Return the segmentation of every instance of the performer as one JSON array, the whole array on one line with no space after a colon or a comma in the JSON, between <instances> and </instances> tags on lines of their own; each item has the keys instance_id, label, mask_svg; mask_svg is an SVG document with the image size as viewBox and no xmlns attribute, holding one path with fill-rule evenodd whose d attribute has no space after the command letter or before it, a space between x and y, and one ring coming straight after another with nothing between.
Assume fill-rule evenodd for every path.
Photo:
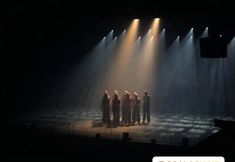
<instances>
[{"instance_id":1,"label":"performer","mask_svg":"<svg viewBox=\"0 0 235 162\"><path fill-rule=\"evenodd\" d=\"M115 127L119 125L120 123L120 101L119 96L117 90L115 90L114 95L114 97L112 103L113 120L114 124Z\"/></svg>"},{"instance_id":2,"label":"performer","mask_svg":"<svg viewBox=\"0 0 235 162\"><path fill-rule=\"evenodd\" d=\"M126 96L128 92L126 91L125 90L122 98L122 123L125 123L126 121L126 117L127 119L126 114Z\"/></svg>"},{"instance_id":3,"label":"performer","mask_svg":"<svg viewBox=\"0 0 235 162\"><path fill-rule=\"evenodd\" d=\"M146 116L147 118L148 124L150 121L150 96L149 96L147 91L145 91L143 99L143 124L145 122Z\"/></svg>"},{"instance_id":4,"label":"performer","mask_svg":"<svg viewBox=\"0 0 235 162\"><path fill-rule=\"evenodd\" d=\"M126 102L125 100L126 104L126 122L129 126L131 123L131 114L132 100L129 92L127 92L126 97Z\"/></svg>"},{"instance_id":5,"label":"performer","mask_svg":"<svg viewBox=\"0 0 235 162\"><path fill-rule=\"evenodd\" d=\"M101 109L103 114L103 118L102 119L103 123L106 123L109 127L110 123L110 99L107 89L104 93L102 100Z\"/></svg>"},{"instance_id":6,"label":"performer","mask_svg":"<svg viewBox=\"0 0 235 162\"><path fill-rule=\"evenodd\" d=\"M132 111L132 121L134 125L136 123L137 121L139 125L140 123L140 98L138 97L138 93L135 92L134 95Z\"/></svg>"}]
</instances>

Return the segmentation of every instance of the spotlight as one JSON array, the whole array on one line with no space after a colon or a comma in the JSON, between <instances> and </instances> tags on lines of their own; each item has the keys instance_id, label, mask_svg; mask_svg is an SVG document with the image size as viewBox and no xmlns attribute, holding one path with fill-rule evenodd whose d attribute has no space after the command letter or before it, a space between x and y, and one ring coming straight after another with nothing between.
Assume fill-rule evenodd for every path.
<instances>
[{"instance_id":1,"label":"spotlight","mask_svg":"<svg viewBox=\"0 0 235 162\"><path fill-rule=\"evenodd\" d=\"M160 18L154 18L155 23L156 22L159 22L160 20Z\"/></svg>"},{"instance_id":2,"label":"spotlight","mask_svg":"<svg viewBox=\"0 0 235 162\"><path fill-rule=\"evenodd\" d=\"M140 20L136 18L135 20L134 18L134 22L138 22Z\"/></svg>"},{"instance_id":3,"label":"spotlight","mask_svg":"<svg viewBox=\"0 0 235 162\"><path fill-rule=\"evenodd\" d=\"M178 35L177 38L178 39L181 37Z\"/></svg>"},{"instance_id":4,"label":"spotlight","mask_svg":"<svg viewBox=\"0 0 235 162\"><path fill-rule=\"evenodd\" d=\"M208 30L208 27L206 27L206 30Z\"/></svg>"},{"instance_id":5,"label":"spotlight","mask_svg":"<svg viewBox=\"0 0 235 162\"><path fill-rule=\"evenodd\" d=\"M221 33L219 36L222 37Z\"/></svg>"},{"instance_id":6,"label":"spotlight","mask_svg":"<svg viewBox=\"0 0 235 162\"><path fill-rule=\"evenodd\" d=\"M194 29L195 28L191 28L190 32L193 33Z\"/></svg>"}]
</instances>

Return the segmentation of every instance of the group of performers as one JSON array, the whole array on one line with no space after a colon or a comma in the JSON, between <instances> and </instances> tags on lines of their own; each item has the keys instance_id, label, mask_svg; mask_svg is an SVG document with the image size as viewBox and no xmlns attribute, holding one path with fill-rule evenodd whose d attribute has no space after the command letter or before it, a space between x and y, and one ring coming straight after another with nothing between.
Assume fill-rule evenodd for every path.
<instances>
[{"instance_id":1,"label":"group of performers","mask_svg":"<svg viewBox=\"0 0 235 162\"><path fill-rule=\"evenodd\" d=\"M131 125L133 125L137 123L140 124L140 115L141 101L137 92L133 93L133 99L128 91L125 91L121 102L117 89L116 91L115 89L114 94L112 101L111 100L108 91L105 91L103 96L102 99L101 108L103 116L102 121L109 126L111 125L111 111L112 109L113 119L113 123L115 127L121 124L120 123L120 122L124 124ZM150 122L150 96L149 96L147 91L144 92L142 108L143 108L143 115L142 122L145 123L146 118L148 123ZM120 114L121 112L121 116L120 118Z\"/></svg>"}]
</instances>

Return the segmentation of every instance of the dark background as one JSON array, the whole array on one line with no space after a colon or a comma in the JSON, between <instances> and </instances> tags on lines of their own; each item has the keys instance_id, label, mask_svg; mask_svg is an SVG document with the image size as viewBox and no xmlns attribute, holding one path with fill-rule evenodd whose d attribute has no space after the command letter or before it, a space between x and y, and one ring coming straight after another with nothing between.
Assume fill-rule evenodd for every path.
<instances>
[{"instance_id":1,"label":"dark background","mask_svg":"<svg viewBox=\"0 0 235 162\"><path fill-rule=\"evenodd\" d=\"M220 33L229 38L234 36L235 23L234 25L235 16L234 12L235 4L234 0L174 1L167 0L161 1L157 0L151 1L82 1L77 2L52 0L42 1L37 0L20 2L10 1L3 8L3 12L1 16L2 33L4 54L3 62L4 68L4 96L5 108L9 113L8 119L14 123L15 115L22 112L47 105L49 107L56 103L50 101L56 93L57 97L63 91L56 86L59 82L61 84L71 68L79 64L82 59L111 29L115 29L114 35L119 35L121 31L127 27L133 18L139 18L148 21L156 17L162 17L165 21L166 26L184 34L192 27L204 29L207 25L215 33ZM155 147L153 152L149 152L144 146L124 146L122 144L102 143L97 145L96 140L93 144L90 140L76 139L79 144L76 146L87 147L78 154L73 154L77 158L83 159L88 157L92 160L99 159L103 159L102 154L98 158L91 156L96 153L101 153L100 146L105 151L109 150L111 155L117 155L111 149L117 145L117 151L123 146L122 154L116 161L121 161L124 156L136 157L136 160L145 161L146 157L150 159L156 152ZM31 160L45 160L41 155L41 150L38 151L41 142L51 141L50 135L42 136L30 128L25 131L21 128L18 130L13 127L13 132L9 138L13 144L9 146L15 147L14 141L15 137L15 133L25 139L20 145L19 150L28 145L24 142L31 138L35 143L37 153ZM219 146L219 149L213 145L213 140L207 144L209 147L199 146L201 152L195 154L206 155L220 155L223 151L229 158L233 149L229 149L226 145L231 143L233 136L228 133L221 133L217 141ZM66 150L67 145L75 144L73 139L70 136L67 143L67 138L62 137L53 138L53 142L47 145L42 144L42 151L47 147L50 152L59 145ZM178 155L175 148L173 150L156 148L162 150L162 155ZM15 158L25 160L25 156L20 152L21 158ZM47 160L51 159L49 155L43 154ZM130 156L129 151L132 149L141 149L137 151L132 151ZM95 147L92 151L89 146L95 144ZM66 162L68 157L62 154ZM85 156L89 151L91 152L90 156ZM53 101L57 101L55 96ZM62 148L61 153L65 152ZM227 142L223 141L227 138Z\"/></svg>"},{"instance_id":2,"label":"dark background","mask_svg":"<svg viewBox=\"0 0 235 162\"><path fill-rule=\"evenodd\" d=\"M53 88L57 83L62 80L73 66L78 65L82 59L100 40L105 35L112 29L115 29L114 35L119 35L121 31L127 27L133 18L139 18L147 21L157 17L161 17L169 23L167 25L175 29L180 33L185 32L193 26L200 28L208 26L212 29L214 33L219 33L229 37L234 36L234 13L235 3L231 0L225 0L221 1L217 0L191 1L135 1L83 1L77 2L50 0L48 1L26 1L22 2L8 1L2 16L3 32L5 54L4 61L4 70L6 74L4 88L5 95L7 98L7 108L12 114L43 105L53 106L54 103L50 103L50 98L55 94L59 94L63 91Z\"/></svg>"}]
</instances>

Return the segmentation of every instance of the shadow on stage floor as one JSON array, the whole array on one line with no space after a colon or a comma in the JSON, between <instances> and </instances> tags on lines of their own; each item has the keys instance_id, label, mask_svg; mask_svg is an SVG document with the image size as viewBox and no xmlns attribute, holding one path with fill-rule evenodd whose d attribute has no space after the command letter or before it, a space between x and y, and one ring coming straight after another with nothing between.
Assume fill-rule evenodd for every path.
<instances>
[{"instance_id":1,"label":"shadow on stage floor","mask_svg":"<svg viewBox=\"0 0 235 162\"><path fill-rule=\"evenodd\" d=\"M148 124L137 124L128 126L123 124L117 127L108 127L101 122L101 113L99 110L91 109L87 110L71 109L54 109L52 110L46 110L38 112L28 113L21 114L18 119L22 123L27 125L34 124L41 128L45 128L53 130L60 131L64 133L76 135L81 135L89 137L95 137L98 133L101 138L108 139L113 139L122 140L123 134L124 132L128 132L131 141L149 143L154 140L159 144L163 144L181 146L183 140L187 139L189 147L196 144L210 136L219 131L220 129L214 126L214 117L210 116L198 116L194 115L172 114L167 113L161 114L151 114L151 122Z\"/></svg>"}]
</instances>

